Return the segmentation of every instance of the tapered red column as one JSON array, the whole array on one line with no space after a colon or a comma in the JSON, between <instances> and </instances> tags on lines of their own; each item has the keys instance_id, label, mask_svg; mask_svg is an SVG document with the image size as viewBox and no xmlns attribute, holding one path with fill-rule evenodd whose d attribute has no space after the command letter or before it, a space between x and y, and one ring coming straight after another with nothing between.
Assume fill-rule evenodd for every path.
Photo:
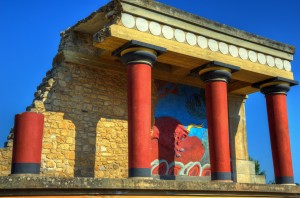
<instances>
[{"instance_id":1,"label":"tapered red column","mask_svg":"<svg viewBox=\"0 0 300 198\"><path fill-rule=\"evenodd\" d=\"M211 169L212 180L231 180L230 150L229 143L229 136L228 117L227 94L227 83L222 81L212 81L206 83L205 87L206 101L206 107L208 126L209 142Z\"/></svg>"},{"instance_id":2,"label":"tapered red column","mask_svg":"<svg viewBox=\"0 0 300 198\"><path fill-rule=\"evenodd\" d=\"M237 67L231 66L217 62L213 62L202 67L199 72L200 77L205 83L206 110L208 126L209 144L209 149L211 168L211 179L215 181L232 181L231 172L230 154L229 137L228 110L227 93L227 84L231 77L231 72L240 69Z\"/></svg>"},{"instance_id":3,"label":"tapered red column","mask_svg":"<svg viewBox=\"0 0 300 198\"><path fill-rule=\"evenodd\" d=\"M261 86L261 93L265 94L267 107L269 128L271 144L273 161L275 180L276 184L294 184L294 179L292 163L292 157L291 153L289 132L288 121L287 107L286 102L286 93L289 91L290 87L289 83L280 82L276 82L270 85L266 84Z\"/></svg>"},{"instance_id":4,"label":"tapered red column","mask_svg":"<svg viewBox=\"0 0 300 198\"><path fill-rule=\"evenodd\" d=\"M128 87L128 147L129 177L151 177L151 159L150 155L151 139L150 135L151 131L151 95L151 73L153 64L156 60L158 55L166 49L139 42L135 41L129 43L122 47L113 54L120 55L121 60L127 65Z\"/></svg>"},{"instance_id":5,"label":"tapered red column","mask_svg":"<svg viewBox=\"0 0 300 198\"><path fill-rule=\"evenodd\" d=\"M136 177L140 176L147 177L151 176L150 158L149 156L150 152L151 140L150 134L151 128L151 66L147 64L130 64L127 66L128 78L128 130L129 164L129 177Z\"/></svg>"},{"instance_id":6,"label":"tapered red column","mask_svg":"<svg viewBox=\"0 0 300 198\"><path fill-rule=\"evenodd\" d=\"M44 123L44 115L33 112L24 112L26 113L19 114L15 116L14 133L13 150L12 163L11 174L39 174L40 172L41 157L42 149L42 143Z\"/></svg>"}]
</instances>

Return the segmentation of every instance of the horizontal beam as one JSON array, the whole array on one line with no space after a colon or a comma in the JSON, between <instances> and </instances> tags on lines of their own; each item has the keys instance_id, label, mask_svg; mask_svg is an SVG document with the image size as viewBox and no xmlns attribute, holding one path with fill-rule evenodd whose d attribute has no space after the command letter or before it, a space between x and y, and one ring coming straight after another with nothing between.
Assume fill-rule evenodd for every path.
<instances>
[{"instance_id":1,"label":"horizontal beam","mask_svg":"<svg viewBox=\"0 0 300 198\"><path fill-rule=\"evenodd\" d=\"M109 51L105 51L99 56L95 56L87 55L82 53L71 51L62 51L56 56L55 61L58 62L63 62L70 63L103 69L110 71L122 73L126 73L126 68L123 63L121 63L119 59L110 55L112 53ZM155 63L152 74L153 79L157 79L175 83L187 85L202 88L204 88L204 84L199 78L189 75L190 71L188 69L180 68L174 66L161 63ZM229 83L228 88L228 92L240 95L246 95L258 91L257 89L253 88L250 83L245 82L237 81L233 83Z\"/></svg>"},{"instance_id":2,"label":"horizontal beam","mask_svg":"<svg viewBox=\"0 0 300 198\"><path fill-rule=\"evenodd\" d=\"M136 30L126 28L122 26L116 25L111 25L108 34L109 36L105 38L103 42L94 41L94 46L100 48L108 50L113 51L124 44L131 40L136 40L147 43L167 48L167 53L159 56L158 61L164 63L188 69L193 69L208 62L213 61L217 61L237 66L241 68L241 71L237 72L233 75L233 79L237 80L241 80L250 83L255 83L269 78L278 76L283 77L289 79L293 79L293 73L291 72L263 65L239 58L237 58L227 55L221 53L213 52L207 49L203 49L195 46L191 46L187 44L177 42L173 40L169 40L162 37L158 37L144 32L140 32Z\"/></svg>"},{"instance_id":3,"label":"horizontal beam","mask_svg":"<svg viewBox=\"0 0 300 198\"><path fill-rule=\"evenodd\" d=\"M272 55L276 57L280 57L284 59L291 60L293 59L294 47L284 44L256 35L240 30L230 27L226 25L187 13L177 9L166 6L159 5L159 2L152 3L158 5L152 6L148 3L144 3L144 1L136 0L127 0L120 3L122 4L123 12L130 14L134 16L138 16L147 19L151 19L151 21L155 21L164 25L167 25L171 27L182 29L185 31L191 32L196 34L200 34L206 37L226 42L253 50Z\"/></svg>"},{"instance_id":4,"label":"horizontal beam","mask_svg":"<svg viewBox=\"0 0 300 198\"><path fill-rule=\"evenodd\" d=\"M55 59L58 63L62 61L68 63L72 63L80 65L89 66L116 72L124 73L126 72L126 68L123 63L121 63L118 58L112 57L108 58L108 54L106 53L103 54L103 57L99 56L100 57L87 55L72 51L63 51L58 54ZM182 84L204 88L204 84L201 80L194 77L186 76L181 75L183 74L172 74L172 67L168 70L164 69L165 65L160 63L156 63L153 68L152 77L156 79L167 81L169 82Z\"/></svg>"},{"instance_id":5,"label":"horizontal beam","mask_svg":"<svg viewBox=\"0 0 300 198\"><path fill-rule=\"evenodd\" d=\"M240 81L237 81L229 83L228 90L229 93L241 95L246 95L259 91L258 89L252 87L250 83Z\"/></svg>"}]
</instances>

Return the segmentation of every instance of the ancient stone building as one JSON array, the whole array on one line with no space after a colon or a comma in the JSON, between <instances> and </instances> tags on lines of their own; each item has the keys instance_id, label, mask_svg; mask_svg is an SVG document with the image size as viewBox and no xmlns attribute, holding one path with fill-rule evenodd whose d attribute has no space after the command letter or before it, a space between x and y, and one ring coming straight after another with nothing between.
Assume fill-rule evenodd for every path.
<instances>
[{"instance_id":1,"label":"ancient stone building","mask_svg":"<svg viewBox=\"0 0 300 198\"><path fill-rule=\"evenodd\" d=\"M266 95L275 172L277 184L294 184L287 123L285 97L290 87L298 83L294 81L291 66L294 51L293 47L223 25L154 1L130 0L115 0L100 9L62 33L58 53L53 61L53 65L37 89L34 100L25 113L18 115L15 120L15 127L10 134L5 148L0 150L0 185L8 195L26 195L28 189L35 189L34 195L123 195L147 195L248 196L300 196L300 189L292 185L281 185L265 186L265 176L255 175L254 163L249 160L245 116L245 103L248 94L260 91ZM285 153L278 151L279 146L284 149ZM279 144L278 137L284 142Z\"/></svg>"}]
</instances>

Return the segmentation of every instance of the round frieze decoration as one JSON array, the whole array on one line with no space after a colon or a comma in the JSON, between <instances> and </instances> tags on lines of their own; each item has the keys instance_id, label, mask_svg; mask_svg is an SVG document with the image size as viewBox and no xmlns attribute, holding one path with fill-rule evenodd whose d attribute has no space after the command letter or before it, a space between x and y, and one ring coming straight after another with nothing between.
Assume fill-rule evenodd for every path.
<instances>
[{"instance_id":1,"label":"round frieze decoration","mask_svg":"<svg viewBox=\"0 0 300 198\"><path fill-rule=\"evenodd\" d=\"M268 55L267 58L267 64L272 67L276 66L275 65L275 62L273 57Z\"/></svg>"},{"instance_id":2,"label":"round frieze decoration","mask_svg":"<svg viewBox=\"0 0 300 198\"><path fill-rule=\"evenodd\" d=\"M249 57L250 61L255 62L257 61L258 57L257 58L257 53L253 51L249 51Z\"/></svg>"},{"instance_id":3,"label":"round frieze decoration","mask_svg":"<svg viewBox=\"0 0 300 198\"><path fill-rule=\"evenodd\" d=\"M202 36L198 36L197 41L197 42L199 46L200 47L204 49L208 47L208 43L207 38L206 38Z\"/></svg>"},{"instance_id":4,"label":"round frieze decoration","mask_svg":"<svg viewBox=\"0 0 300 198\"><path fill-rule=\"evenodd\" d=\"M152 34L157 36L161 34L161 25L155 22L150 22L149 27L150 31Z\"/></svg>"},{"instance_id":5,"label":"round frieze decoration","mask_svg":"<svg viewBox=\"0 0 300 198\"><path fill-rule=\"evenodd\" d=\"M139 17L136 19L136 26L138 30L144 32L148 31L149 27L147 20Z\"/></svg>"},{"instance_id":6,"label":"round frieze decoration","mask_svg":"<svg viewBox=\"0 0 300 198\"><path fill-rule=\"evenodd\" d=\"M285 60L284 59L283 66L284 64L284 69L287 71L291 71L291 63L289 61Z\"/></svg>"},{"instance_id":7,"label":"round frieze decoration","mask_svg":"<svg viewBox=\"0 0 300 198\"><path fill-rule=\"evenodd\" d=\"M266 56L264 54L260 53L258 53L258 62L261 64L266 64Z\"/></svg>"},{"instance_id":8,"label":"round frieze decoration","mask_svg":"<svg viewBox=\"0 0 300 198\"><path fill-rule=\"evenodd\" d=\"M283 61L279 58L275 58L275 66L280 69L283 69Z\"/></svg>"},{"instance_id":9,"label":"round frieze decoration","mask_svg":"<svg viewBox=\"0 0 300 198\"><path fill-rule=\"evenodd\" d=\"M230 52L231 56L236 57L238 57L238 48L236 46L232 45L230 45L229 48L229 54Z\"/></svg>"},{"instance_id":10,"label":"round frieze decoration","mask_svg":"<svg viewBox=\"0 0 300 198\"><path fill-rule=\"evenodd\" d=\"M239 48L239 54L240 58L244 60L248 59L248 54L246 49L244 48Z\"/></svg>"},{"instance_id":11,"label":"round frieze decoration","mask_svg":"<svg viewBox=\"0 0 300 198\"><path fill-rule=\"evenodd\" d=\"M173 29L169 26L164 25L162 28L162 33L165 38L169 39L173 39L174 35L174 33Z\"/></svg>"},{"instance_id":12,"label":"round frieze decoration","mask_svg":"<svg viewBox=\"0 0 300 198\"><path fill-rule=\"evenodd\" d=\"M191 33L188 32L186 35L186 39L189 45L196 45L197 44L197 40L195 34Z\"/></svg>"},{"instance_id":13,"label":"round frieze decoration","mask_svg":"<svg viewBox=\"0 0 300 198\"><path fill-rule=\"evenodd\" d=\"M179 29L175 29L175 39L179 42L185 42L185 33L183 31Z\"/></svg>"},{"instance_id":14,"label":"round frieze decoration","mask_svg":"<svg viewBox=\"0 0 300 198\"><path fill-rule=\"evenodd\" d=\"M135 20L133 16L125 13L122 13L121 20L122 24L126 27L129 28L133 28L135 25Z\"/></svg>"},{"instance_id":15,"label":"round frieze decoration","mask_svg":"<svg viewBox=\"0 0 300 198\"><path fill-rule=\"evenodd\" d=\"M210 39L208 41L208 45L211 50L215 52L219 51L218 50L218 42L216 40Z\"/></svg>"},{"instance_id":16,"label":"round frieze decoration","mask_svg":"<svg viewBox=\"0 0 300 198\"><path fill-rule=\"evenodd\" d=\"M228 54L229 51L228 46L226 43L222 42L220 42L219 45L220 52L223 54Z\"/></svg>"}]
</instances>

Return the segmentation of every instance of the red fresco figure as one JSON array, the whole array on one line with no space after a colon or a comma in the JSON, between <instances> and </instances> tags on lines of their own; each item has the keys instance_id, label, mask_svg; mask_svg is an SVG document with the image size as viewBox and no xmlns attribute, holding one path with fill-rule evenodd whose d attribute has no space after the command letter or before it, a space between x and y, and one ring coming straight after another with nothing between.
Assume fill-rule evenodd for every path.
<instances>
[{"instance_id":1,"label":"red fresco figure","mask_svg":"<svg viewBox=\"0 0 300 198\"><path fill-rule=\"evenodd\" d=\"M194 136L189 137L188 135L189 133L179 121L171 117L162 117L155 119L155 125L153 129L152 140L152 161L157 160L161 160L158 166L152 170L152 174L165 175L177 175L182 174L192 176L199 176L201 169L200 161L205 153L205 148L201 141L198 137ZM209 167L202 170L202 176L209 176L210 174Z\"/></svg>"}]
</instances>

